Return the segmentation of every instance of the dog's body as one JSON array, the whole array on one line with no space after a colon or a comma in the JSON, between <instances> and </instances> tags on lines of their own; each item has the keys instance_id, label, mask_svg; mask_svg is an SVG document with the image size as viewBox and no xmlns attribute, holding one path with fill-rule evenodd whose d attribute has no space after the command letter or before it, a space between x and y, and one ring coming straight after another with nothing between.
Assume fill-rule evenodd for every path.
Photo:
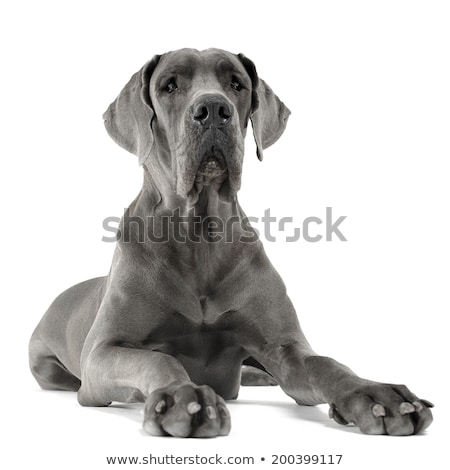
<instances>
[{"instance_id":1,"label":"dog's body","mask_svg":"<svg viewBox=\"0 0 450 470\"><path fill-rule=\"evenodd\" d=\"M332 416L340 423L355 422L363 432L378 434L414 434L426 428L432 421L429 402L420 400L405 387L382 384L362 379L332 359L316 355L305 339L281 278L271 265L237 201L242 166L244 139L248 123L251 119L259 157L283 132L290 112L258 76L252 62L245 57L214 49L204 51L182 50L155 57L136 73L105 114L106 129L117 143L138 156L144 168L144 185L121 224L119 238L109 276L84 282L64 292L54 302L31 337L30 348L30 367L39 384L46 389L77 390L81 405L103 406L113 402L145 401L144 428L153 435L212 436L229 433L231 421L223 399L237 398L243 362L250 358L260 369L265 369L298 404L330 403ZM155 241L156 234L168 236L162 241Z\"/></svg>"}]
</instances>

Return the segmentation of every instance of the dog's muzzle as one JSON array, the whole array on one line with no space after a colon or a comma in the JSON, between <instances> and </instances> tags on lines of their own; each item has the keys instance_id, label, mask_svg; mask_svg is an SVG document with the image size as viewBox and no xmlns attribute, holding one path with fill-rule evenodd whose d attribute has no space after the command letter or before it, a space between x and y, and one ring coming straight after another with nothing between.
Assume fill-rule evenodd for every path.
<instances>
[{"instance_id":1,"label":"dog's muzzle","mask_svg":"<svg viewBox=\"0 0 450 470\"><path fill-rule=\"evenodd\" d=\"M231 122L234 111L233 105L223 96L219 94L209 93L202 95L195 100L190 109L190 115L192 122L196 129L201 135L201 139L200 152L201 160L198 167L196 178L196 182L202 181L203 185L208 185L217 178L224 181L227 171L227 160L225 154L229 153L230 142Z\"/></svg>"},{"instance_id":2,"label":"dog's muzzle","mask_svg":"<svg viewBox=\"0 0 450 470\"><path fill-rule=\"evenodd\" d=\"M219 93L205 93L196 97L188 109L185 124L189 137L188 144L192 158L179 160L178 186L180 195L185 191L191 201L195 201L205 186L213 185L218 188L219 194L228 198L230 194L235 193L239 188L240 182L241 162L243 154L243 146L238 139L239 128L236 119L234 106L227 97Z\"/></svg>"}]
</instances>

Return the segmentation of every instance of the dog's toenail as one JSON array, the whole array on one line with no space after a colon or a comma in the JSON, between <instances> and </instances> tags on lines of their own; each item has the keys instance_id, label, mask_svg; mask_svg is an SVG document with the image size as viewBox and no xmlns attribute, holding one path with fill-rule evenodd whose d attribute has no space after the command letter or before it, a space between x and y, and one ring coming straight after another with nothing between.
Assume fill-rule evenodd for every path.
<instances>
[{"instance_id":1,"label":"dog's toenail","mask_svg":"<svg viewBox=\"0 0 450 470\"><path fill-rule=\"evenodd\" d=\"M329 417L335 421L339 424L343 425L347 425L350 423L336 410L338 409L334 406L336 405L331 405L331 407L329 409Z\"/></svg>"},{"instance_id":2,"label":"dog's toenail","mask_svg":"<svg viewBox=\"0 0 450 470\"><path fill-rule=\"evenodd\" d=\"M197 402L190 402L187 406L187 410L188 414L192 415L196 413L201 409L201 405Z\"/></svg>"},{"instance_id":3,"label":"dog's toenail","mask_svg":"<svg viewBox=\"0 0 450 470\"><path fill-rule=\"evenodd\" d=\"M219 414L221 418L227 418L228 416L227 410L223 407L222 406L218 406Z\"/></svg>"},{"instance_id":4,"label":"dog's toenail","mask_svg":"<svg viewBox=\"0 0 450 470\"><path fill-rule=\"evenodd\" d=\"M160 400L155 406L155 409L156 413L161 413L165 410L166 406L166 404L164 400Z\"/></svg>"},{"instance_id":5,"label":"dog's toenail","mask_svg":"<svg viewBox=\"0 0 450 470\"><path fill-rule=\"evenodd\" d=\"M209 419L216 419L217 416L216 411L213 406L207 406L206 409L206 413Z\"/></svg>"},{"instance_id":6,"label":"dog's toenail","mask_svg":"<svg viewBox=\"0 0 450 470\"><path fill-rule=\"evenodd\" d=\"M412 403L415 408L415 411L420 413L423 409L423 405L419 402L417 401L415 401Z\"/></svg>"},{"instance_id":7,"label":"dog's toenail","mask_svg":"<svg viewBox=\"0 0 450 470\"><path fill-rule=\"evenodd\" d=\"M375 404L372 408L372 412L375 417L382 417L386 416L386 412L384 407L383 406L379 404Z\"/></svg>"},{"instance_id":8,"label":"dog's toenail","mask_svg":"<svg viewBox=\"0 0 450 470\"><path fill-rule=\"evenodd\" d=\"M427 400L423 399L419 400L427 407L429 408L433 408L434 406L434 404Z\"/></svg>"},{"instance_id":9,"label":"dog's toenail","mask_svg":"<svg viewBox=\"0 0 450 470\"><path fill-rule=\"evenodd\" d=\"M404 402L400 404L399 410L401 415L404 415L412 413L416 411L415 407L410 403L408 402Z\"/></svg>"}]
</instances>

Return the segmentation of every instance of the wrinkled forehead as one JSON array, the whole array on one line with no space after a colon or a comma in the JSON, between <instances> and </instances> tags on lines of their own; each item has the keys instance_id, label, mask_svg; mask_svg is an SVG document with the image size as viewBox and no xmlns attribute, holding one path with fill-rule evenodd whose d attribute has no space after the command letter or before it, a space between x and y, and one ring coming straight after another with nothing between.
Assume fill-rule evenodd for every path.
<instances>
[{"instance_id":1,"label":"wrinkled forehead","mask_svg":"<svg viewBox=\"0 0 450 470\"><path fill-rule=\"evenodd\" d=\"M181 75L191 79L198 75L205 76L212 75L219 76L229 74L235 74L241 76L247 76L246 70L237 56L229 52L218 49L209 49L201 51L193 49L182 49L164 54L160 59L152 77L152 81L155 82L160 79L162 75L169 75L176 76Z\"/></svg>"}]
</instances>

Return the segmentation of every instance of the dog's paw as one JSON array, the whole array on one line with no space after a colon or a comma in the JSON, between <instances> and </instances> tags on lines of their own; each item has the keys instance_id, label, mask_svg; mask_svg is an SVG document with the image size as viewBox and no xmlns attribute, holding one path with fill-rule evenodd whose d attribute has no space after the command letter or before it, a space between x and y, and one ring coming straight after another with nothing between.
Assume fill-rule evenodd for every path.
<instances>
[{"instance_id":1,"label":"dog's paw","mask_svg":"<svg viewBox=\"0 0 450 470\"><path fill-rule=\"evenodd\" d=\"M213 389L208 386L198 386L189 382L175 383L163 388L154 391L146 400L143 427L148 434L156 436L193 437L212 437L226 435L230 432L231 425L230 416L223 398L216 394Z\"/></svg>"},{"instance_id":2,"label":"dog's paw","mask_svg":"<svg viewBox=\"0 0 450 470\"><path fill-rule=\"evenodd\" d=\"M431 423L433 419L430 409L433 405L429 401L418 399L406 386L377 383L370 383L355 388L349 392L345 393L330 405L329 416L340 424L345 425L351 423L356 425L363 433L370 434L409 435L418 433L426 429Z\"/></svg>"}]
</instances>

